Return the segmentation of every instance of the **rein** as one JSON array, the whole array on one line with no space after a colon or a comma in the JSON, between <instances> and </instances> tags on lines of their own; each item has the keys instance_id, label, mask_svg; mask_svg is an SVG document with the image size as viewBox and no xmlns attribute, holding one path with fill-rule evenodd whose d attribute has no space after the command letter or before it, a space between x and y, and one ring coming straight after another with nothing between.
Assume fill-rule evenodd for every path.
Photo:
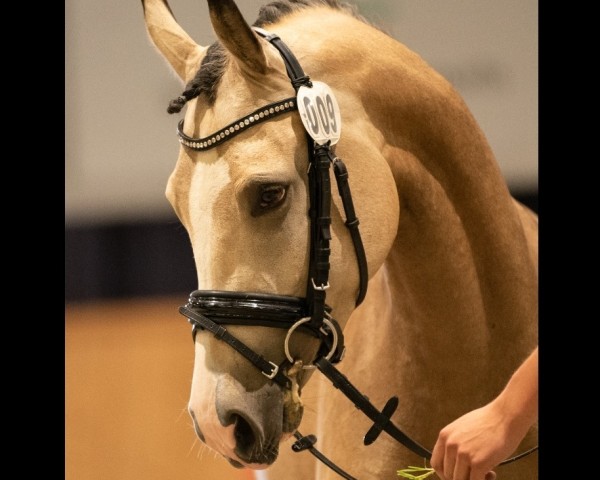
<instances>
[{"instance_id":1,"label":"rein","mask_svg":"<svg viewBox=\"0 0 600 480\"><path fill-rule=\"evenodd\" d=\"M355 213L345 165L334 153L334 144L337 140L316 140L305 122L311 119L303 118L308 148L309 168L308 174L309 182L310 253L306 298L248 292L197 290L191 293L187 304L179 308L179 312L187 317L192 326L192 335L194 340L198 330L207 330L236 350L260 370L263 375L287 389L292 388L292 382L283 371L295 362L288 349L289 338L297 328L319 339L321 344L313 364L302 368L317 368L374 423L364 436L363 445L371 445L384 431L414 453L426 459L431 459L431 452L409 437L393 424L391 417L399 405L398 396L391 397L380 412L334 365L343 359L345 351L343 332L331 314L332 308L326 304L326 291L329 287L331 203L330 167L333 167L339 194L342 200L346 221L353 243L359 270L359 285L356 307L362 302L367 292L368 274L366 256L358 227L359 223ZM313 83L304 72L296 58L284 42L276 35L254 26L256 32L275 47L283 58L288 76L296 92L296 96L268 104L233 122L222 129L206 137L192 138L183 133L183 119L179 122L177 131L181 145L196 151L204 151L215 147L253 126L280 115L296 110L301 110L299 91L303 88L313 89ZM262 326L288 329L284 345L286 359L280 365L266 359L227 331L223 324ZM346 480L356 480L313 447L317 438L313 435L304 436L297 431L293 433L297 440L291 447L296 452L307 450ZM500 465L510 463L537 450L538 446L503 461Z\"/></svg>"}]
</instances>

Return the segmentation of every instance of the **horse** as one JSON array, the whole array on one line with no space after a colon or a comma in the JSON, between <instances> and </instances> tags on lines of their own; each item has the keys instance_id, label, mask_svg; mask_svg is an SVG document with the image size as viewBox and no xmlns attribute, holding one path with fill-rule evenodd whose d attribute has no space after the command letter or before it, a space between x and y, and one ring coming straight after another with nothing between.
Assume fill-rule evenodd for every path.
<instances>
[{"instance_id":1,"label":"horse","mask_svg":"<svg viewBox=\"0 0 600 480\"><path fill-rule=\"evenodd\" d=\"M200 47L177 22L166 0L142 0L146 28L151 42L186 87L167 107L170 114L186 109L178 131L181 146L176 165L167 182L166 196L190 237L199 285L182 310L193 325L195 357L188 408L197 437L236 468L253 468L262 479L339 479L339 474L297 445L300 437L350 474L361 479L397 478L397 469L423 464L423 453L416 453L387 434L391 422L419 445L431 450L442 427L468 411L486 404L501 391L514 371L538 343L538 216L512 197L485 136L456 89L417 54L364 19L355 7L337 0L282 0L263 5L253 26L246 22L233 0L207 0L216 43ZM372 419L362 414L338 386L315 370L336 361L342 374L378 409ZM538 477L536 453L497 468L498 479L529 480ZM313 185L329 188L330 171L323 168L343 161L351 205L341 195L325 195ZM516 452L523 451L537 444L537 424L531 428ZM315 133L319 126L331 130L323 139ZM367 447L362 436L376 428Z\"/></svg>"}]
</instances>

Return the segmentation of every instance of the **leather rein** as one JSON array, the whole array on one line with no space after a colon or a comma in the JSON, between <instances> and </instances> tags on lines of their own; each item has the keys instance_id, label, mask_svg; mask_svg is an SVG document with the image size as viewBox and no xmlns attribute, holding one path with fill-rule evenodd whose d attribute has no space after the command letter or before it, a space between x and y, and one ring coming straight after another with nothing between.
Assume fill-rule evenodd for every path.
<instances>
[{"instance_id":1,"label":"leather rein","mask_svg":"<svg viewBox=\"0 0 600 480\"><path fill-rule=\"evenodd\" d=\"M308 183L310 206L310 252L306 298L248 292L196 290L191 293L187 304L178 309L192 325L192 335L194 340L198 330L207 330L234 349L259 369L261 373L285 389L291 389L292 383L284 371L295 363L289 352L288 343L292 333L298 328L322 341L313 364L302 368L317 368L360 410L374 422L363 438L364 445L371 445L383 430L420 457L431 459L431 452L410 438L392 423L391 417L399 405L398 396L391 397L380 412L334 365L343 359L345 351L343 332L331 314L332 309L326 303L326 291L329 287L331 202L330 167L333 168L346 219L345 224L352 238L359 270L359 289L356 301L356 307L363 301L367 291L368 275L366 256L358 227L359 223L355 213L345 165L336 155L330 141L320 143L312 138L305 126L309 160ZM301 87L313 88L312 83L287 45L276 35L254 26L256 32L275 47L283 58L288 76L297 95L262 107L239 119L207 137L193 138L183 133L183 119L179 122L177 130L180 143L189 149L203 151L217 146L255 125L278 116L298 109L298 92ZM284 345L286 358L280 365L268 360L228 332L224 325L247 325L288 329ZM297 431L293 433L297 440L291 447L296 452L307 450L346 480L357 480L328 459L315 448L316 436L310 435L304 436ZM504 461L500 465L512 462L537 450L538 446Z\"/></svg>"}]
</instances>

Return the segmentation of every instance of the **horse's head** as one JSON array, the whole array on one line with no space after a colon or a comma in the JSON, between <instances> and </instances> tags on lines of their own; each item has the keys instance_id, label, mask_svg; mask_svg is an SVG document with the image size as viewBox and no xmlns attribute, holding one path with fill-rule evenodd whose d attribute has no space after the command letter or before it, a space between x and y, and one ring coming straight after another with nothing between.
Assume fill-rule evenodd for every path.
<instances>
[{"instance_id":1,"label":"horse's head","mask_svg":"<svg viewBox=\"0 0 600 480\"><path fill-rule=\"evenodd\" d=\"M298 112L289 105L267 107L271 104L295 96L280 53L245 22L233 1L209 0L210 18L219 41L208 48L199 46L176 23L165 0L145 0L144 4L146 23L152 41L186 85L183 95L169 105L172 112L188 105L181 131L182 145L178 161L168 183L167 197L190 235L201 293L196 297L204 319L229 318L222 322L234 340L226 344L221 333L201 325L195 331L195 362L189 410L199 438L234 464L262 468L276 460L279 442L295 431L303 415L299 394L311 371L299 367L311 364L323 344L328 352L334 328L322 327L325 337L300 327L288 332L296 317L283 328L277 328L278 317L297 309L299 319L310 288L311 222L307 211L312 208L307 171L309 167L306 133ZM336 88L333 78L343 81L342 71L327 72L327 61L311 58L311 79L329 81L339 99L345 131L337 147L337 154L348 161L354 200L361 222L361 232L371 274L380 267L395 237L398 218L398 199L389 167L363 133L369 124L367 116L342 85ZM344 223L344 210L334 185L332 189L329 289L325 300L342 329L354 309L359 289L359 274L353 241ZM303 31L290 20L304 7L294 3L276 2L294 9L286 16L275 6L261 12L260 24L300 49ZM255 353L267 361L266 371L248 359ZM279 366L281 383L270 378L268 365ZM327 15L351 16L317 2ZM245 355L231 345L240 341L252 354ZM348 121L343 112L352 110L352 118Z\"/></svg>"}]
</instances>

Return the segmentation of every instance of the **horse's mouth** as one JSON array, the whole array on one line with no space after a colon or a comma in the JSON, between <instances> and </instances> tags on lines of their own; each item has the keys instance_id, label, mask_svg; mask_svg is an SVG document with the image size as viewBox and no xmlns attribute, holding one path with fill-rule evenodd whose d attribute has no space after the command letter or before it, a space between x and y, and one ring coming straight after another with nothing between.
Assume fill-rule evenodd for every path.
<instances>
[{"instance_id":1,"label":"horse's mouth","mask_svg":"<svg viewBox=\"0 0 600 480\"><path fill-rule=\"evenodd\" d=\"M266 468L274 463L278 456L279 450L277 444L267 445L263 450L257 452L253 452L251 457L244 458L243 452L240 451L236 448L235 452L239 459L242 460L247 468L256 469L261 469Z\"/></svg>"},{"instance_id":2,"label":"horse's mouth","mask_svg":"<svg viewBox=\"0 0 600 480\"><path fill-rule=\"evenodd\" d=\"M295 432L299 426L303 415L303 404L300 395L299 376L303 375L302 362L297 362L287 371L287 375L292 384L290 389L284 391L283 406L283 415L282 430L283 434L282 439L288 434Z\"/></svg>"},{"instance_id":3,"label":"horse's mouth","mask_svg":"<svg viewBox=\"0 0 600 480\"><path fill-rule=\"evenodd\" d=\"M235 468L239 469L243 469L247 468L257 470L261 470L269 467L276 459L277 455L275 457L270 463L256 463L258 462L248 463L244 464L239 461L226 456L224 456L228 463Z\"/></svg>"},{"instance_id":4,"label":"horse's mouth","mask_svg":"<svg viewBox=\"0 0 600 480\"><path fill-rule=\"evenodd\" d=\"M290 434L296 431L299 426L303 416L303 406L301 402L293 401L285 401L284 406L282 430L282 440L289 436L285 434Z\"/></svg>"}]
</instances>

